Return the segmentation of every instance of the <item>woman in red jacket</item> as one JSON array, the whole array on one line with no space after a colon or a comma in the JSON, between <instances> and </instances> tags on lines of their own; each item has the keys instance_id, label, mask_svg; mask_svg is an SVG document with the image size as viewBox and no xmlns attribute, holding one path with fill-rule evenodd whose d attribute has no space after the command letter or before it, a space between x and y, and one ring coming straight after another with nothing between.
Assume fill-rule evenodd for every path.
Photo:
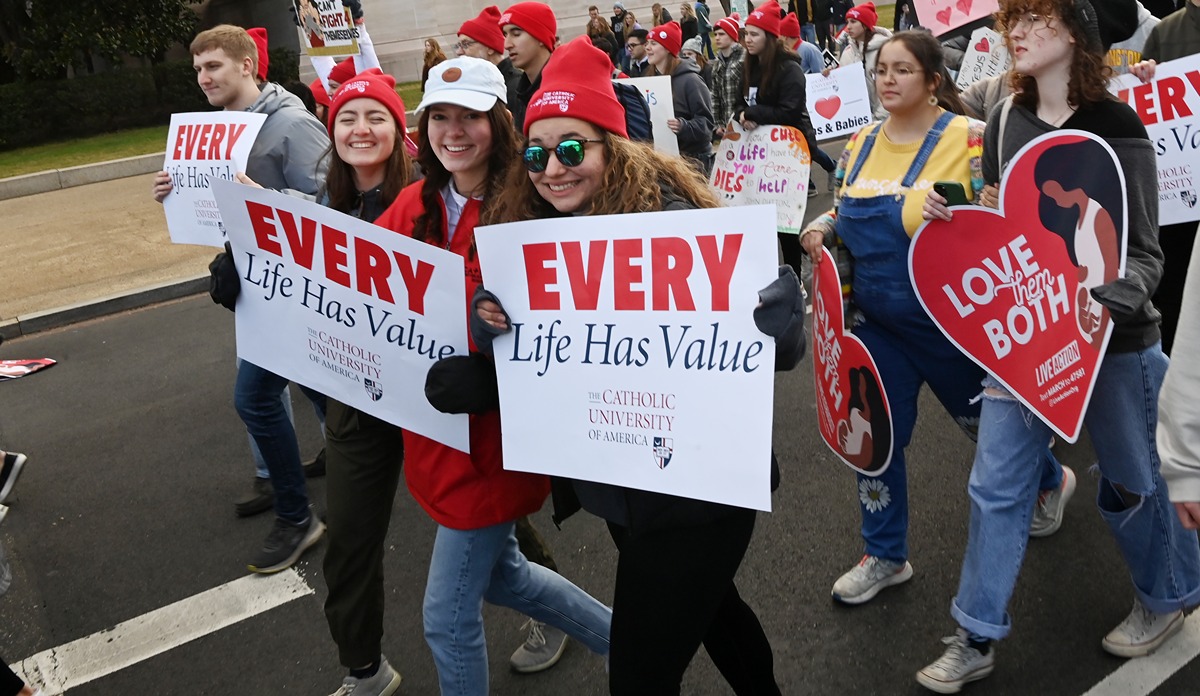
<instances>
[{"instance_id":1,"label":"woman in red jacket","mask_svg":"<svg viewBox=\"0 0 1200 696\"><path fill-rule=\"evenodd\" d=\"M551 570L529 563L519 550L513 522L540 509L550 491L547 477L503 469L495 375L488 360L477 354L442 361L432 369L427 389L436 408L470 413L470 455L409 431L404 431L405 477L412 495L438 524L424 601L425 636L435 658L442 693L469 696L488 694L488 665L482 618L482 601L512 608L562 630L598 654L608 654L611 610ZM442 246L464 257L466 296L471 297L481 280L473 233L481 215L494 201L508 166L517 160L518 144L505 102L506 88L500 72L488 61L465 57L441 63L432 70L419 109L421 138L417 157L426 178L404 189L376 224L428 243Z\"/></svg>"}]
</instances>

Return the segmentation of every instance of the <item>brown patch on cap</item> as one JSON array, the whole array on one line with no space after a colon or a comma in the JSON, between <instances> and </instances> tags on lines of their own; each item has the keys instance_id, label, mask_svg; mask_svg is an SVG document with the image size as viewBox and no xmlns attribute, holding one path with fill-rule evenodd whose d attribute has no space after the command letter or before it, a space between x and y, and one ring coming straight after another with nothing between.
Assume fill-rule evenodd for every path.
<instances>
[{"instance_id":1,"label":"brown patch on cap","mask_svg":"<svg viewBox=\"0 0 1200 696\"><path fill-rule=\"evenodd\" d=\"M444 82L455 82L461 78L462 72L460 68L454 67L448 69L443 73L442 78Z\"/></svg>"}]
</instances>

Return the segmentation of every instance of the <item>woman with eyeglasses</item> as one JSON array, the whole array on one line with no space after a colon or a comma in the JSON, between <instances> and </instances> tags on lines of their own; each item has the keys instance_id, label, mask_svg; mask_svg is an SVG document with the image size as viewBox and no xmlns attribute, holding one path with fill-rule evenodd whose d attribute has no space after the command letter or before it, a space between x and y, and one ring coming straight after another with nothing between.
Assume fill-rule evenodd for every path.
<instances>
[{"instance_id":1,"label":"woman with eyeglasses","mask_svg":"<svg viewBox=\"0 0 1200 696\"><path fill-rule=\"evenodd\" d=\"M882 45L873 77L882 102L890 114L885 121L865 126L847 143L839 165L840 188L832 210L813 221L800 236L814 263L822 262L821 246L836 247L843 284L850 284L848 326L873 355L892 415L892 456L890 466L879 476L856 475L864 547L862 559L834 583L831 596L842 603L856 605L872 600L881 590L909 581L913 574L907 539L909 517L906 450L916 422L920 387L927 383L944 408L969 438L974 439L980 406L973 402L984 372L947 340L923 309L911 286L907 261L911 237L922 224L922 204L935 182L958 182L969 199L976 199L983 185L979 164L984 124L960 115L963 109L945 66L940 44L928 32L910 31L897 34ZM1042 443L1045 473L1040 488L1057 490L1062 476L1047 449L1048 437Z\"/></svg>"},{"instance_id":2,"label":"woman with eyeglasses","mask_svg":"<svg viewBox=\"0 0 1200 696\"><path fill-rule=\"evenodd\" d=\"M733 581L752 536L756 513L751 510L586 481L554 479L555 520L563 520L581 508L606 520L618 550L611 643L609 684L610 694L679 694L684 672L702 643L735 693L743 696L781 693L774 679L772 649L753 610L741 598ZM541 91L533 97L524 123L528 141L523 158L526 171L512 171L496 216L499 222L577 215L604 215L716 207L720 204L703 177L682 160L655 152L650 146L628 141L623 110L609 86L606 57L584 41L575 40L560 48L545 69ZM803 304L796 274L784 267L778 280L760 293L761 304L754 316L761 331L776 337L777 369L792 369L804 350ZM497 298L484 291L477 293L471 331L481 350L489 351L491 338L511 328Z\"/></svg>"},{"instance_id":3,"label":"woman with eyeglasses","mask_svg":"<svg viewBox=\"0 0 1200 696\"><path fill-rule=\"evenodd\" d=\"M1074 258L1081 246L1120 230L1124 213L1127 254L1124 276L1113 279L1104 274L1097 285L1088 276L1109 264L1081 264L1080 293L1070 293L1080 320L1086 307L1098 302L1102 321L1112 320L1113 328L1084 419L1097 459L1098 474L1096 503L1123 556L1133 587L1133 611L1100 641L1106 652L1124 658L1148 655L1181 630L1186 612L1200 604L1200 552L1195 531L1186 531L1172 509L1156 450L1157 400L1168 362L1161 349L1159 315L1151 300L1162 273L1163 257L1157 238L1157 172L1154 146L1134 110L1108 93L1108 46L1129 36L1137 24L1137 4L1130 0L1001 0L997 21L1014 61L1011 68L1013 95L993 110L984 138L982 204L999 208L999 183L1008 162L1032 139L1059 129L1085 130L1106 140L1124 173L1124 207L1120 193L1105 196L1104 186L1077 179L1079 171L1112 166L1109 156L1059 155L1072 163L1044 178L1040 160L1034 176L1040 184L1039 217L1047 228L1073 238ZM940 658L917 673L917 681L936 693L955 693L966 683L986 677L995 667L994 641L1007 637L1014 623L1007 610L1024 557L1026 531L1041 506L1035 484L1040 474L1032 463L1052 432L990 374L983 382L979 438L970 478L971 520L959 585L950 610L959 627ZM951 219L944 198L930 193L925 205L927 218Z\"/></svg>"}]
</instances>

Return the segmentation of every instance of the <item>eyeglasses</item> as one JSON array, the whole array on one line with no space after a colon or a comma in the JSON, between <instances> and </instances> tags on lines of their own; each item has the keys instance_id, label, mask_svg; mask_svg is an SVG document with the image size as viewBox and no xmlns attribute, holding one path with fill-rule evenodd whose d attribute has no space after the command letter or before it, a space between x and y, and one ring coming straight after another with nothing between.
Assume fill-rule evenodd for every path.
<instances>
[{"instance_id":1,"label":"eyeglasses","mask_svg":"<svg viewBox=\"0 0 1200 696\"><path fill-rule=\"evenodd\" d=\"M453 47L457 52L461 52L465 53L470 48L478 43L477 41L467 39L458 42L453 45Z\"/></svg>"},{"instance_id":2,"label":"eyeglasses","mask_svg":"<svg viewBox=\"0 0 1200 696\"><path fill-rule=\"evenodd\" d=\"M1013 23L1010 27L1010 31L1024 28L1025 30L1030 31L1040 28L1048 27L1053 17L1031 13L1024 13L1015 19Z\"/></svg>"},{"instance_id":3,"label":"eyeglasses","mask_svg":"<svg viewBox=\"0 0 1200 696\"><path fill-rule=\"evenodd\" d=\"M630 42L626 43L626 47L630 49L637 47L643 46L645 44L635 41Z\"/></svg>"},{"instance_id":4,"label":"eyeglasses","mask_svg":"<svg viewBox=\"0 0 1200 696\"><path fill-rule=\"evenodd\" d=\"M893 69L883 68L879 68L868 71L868 77L873 80L884 78L892 75L898 79L904 79L924 71L920 69L916 69L906 66L899 66Z\"/></svg>"},{"instance_id":5,"label":"eyeglasses","mask_svg":"<svg viewBox=\"0 0 1200 696\"><path fill-rule=\"evenodd\" d=\"M604 141L597 139L570 139L560 142L552 151L560 163L567 167L577 167L584 161L585 153L585 144L590 143L600 143ZM527 146L523 154L523 162L528 170L535 173L544 172L548 165L551 150L540 146Z\"/></svg>"}]
</instances>

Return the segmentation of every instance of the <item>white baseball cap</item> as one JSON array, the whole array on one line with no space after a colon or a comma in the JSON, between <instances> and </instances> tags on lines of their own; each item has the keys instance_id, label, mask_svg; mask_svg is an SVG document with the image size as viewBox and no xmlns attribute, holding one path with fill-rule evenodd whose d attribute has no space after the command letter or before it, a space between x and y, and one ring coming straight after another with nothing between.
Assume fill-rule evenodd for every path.
<instances>
[{"instance_id":1,"label":"white baseball cap","mask_svg":"<svg viewBox=\"0 0 1200 696\"><path fill-rule=\"evenodd\" d=\"M432 68L426 82L424 96L416 110L418 117L427 107L438 104L451 104L475 111L488 112L497 102L506 103L507 89L504 79L497 67L487 60L464 56L445 61Z\"/></svg>"}]
</instances>

